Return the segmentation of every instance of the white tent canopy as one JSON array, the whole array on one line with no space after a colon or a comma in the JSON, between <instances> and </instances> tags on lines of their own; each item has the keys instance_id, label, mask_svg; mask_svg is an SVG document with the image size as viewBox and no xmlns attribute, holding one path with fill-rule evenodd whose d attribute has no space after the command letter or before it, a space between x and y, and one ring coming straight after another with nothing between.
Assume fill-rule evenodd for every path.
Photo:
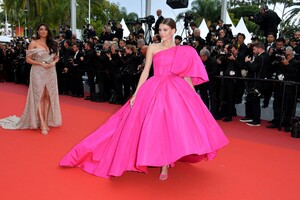
<instances>
[{"instance_id":1,"label":"white tent canopy","mask_svg":"<svg viewBox=\"0 0 300 200\"><path fill-rule=\"evenodd\" d=\"M5 42L7 43L12 42L10 41L14 39L8 36L3 36L5 35L2 36L1 34L0 38L0 42Z\"/></svg>"},{"instance_id":2,"label":"white tent canopy","mask_svg":"<svg viewBox=\"0 0 300 200\"><path fill-rule=\"evenodd\" d=\"M126 24L124 19L122 19L120 23L122 25L123 33L123 37L128 37L130 33L130 32Z\"/></svg>"},{"instance_id":3,"label":"white tent canopy","mask_svg":"<svg viewBox=\"0 0 300 200\"><path fill-rule=\"evenodd\" d=\"M245 44L251 43L251 35L248 30L244 22L243 17L241 17L236 27L236 30L239 34L239 32L245 34L246 38L245 39Z\"/></svg>"},{"instance_id":4,"label":"white tent canopy","mask_svg":"<svg viewBox=\"0 0 300 200\"><path fill-rule=\"evenodd\" d=\"M199 27L200 31L200 36L204 39L205 39L209 31L209 30L206 23L205 19L203 19Z\"/></svg>"}]
</instances>

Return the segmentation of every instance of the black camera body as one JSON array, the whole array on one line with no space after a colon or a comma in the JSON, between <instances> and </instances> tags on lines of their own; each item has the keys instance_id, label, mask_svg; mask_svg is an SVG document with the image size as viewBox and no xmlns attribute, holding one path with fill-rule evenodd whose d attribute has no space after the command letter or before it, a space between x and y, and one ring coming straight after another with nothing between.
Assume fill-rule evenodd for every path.
<instances>
[{"instance_id":1,"label":"black camera body","mask_svg":"<svg viewBox=\"0 0 300 200\"><path fill-rule=\"evenodd\" d=\"M254 96L255 97L260 97L261 95L260 91L256 88L250 88L248 91L248 93Z\"/></svg>"},{"instance_id":2,"label":"black camera body","mask_svg":"<svg viewBox=\"0 0 300 200\"><path fill-rule=\"evenodd\" d=\"M223 24L223 27L226 29L230 29L228 28L232 27L232 24Z\"/></svg>"},{"instance_id":3,"label":"black camera body","mask_svg":"<svg viewBox=\"0 0 300 200\"><path fill-rule=\"evenodd\" d=\"M275 58L276 63L277 62L281 62L285 57L285 49L280 49L274 48L273 50L273 54Z\"/></svg>"}]
</instances>

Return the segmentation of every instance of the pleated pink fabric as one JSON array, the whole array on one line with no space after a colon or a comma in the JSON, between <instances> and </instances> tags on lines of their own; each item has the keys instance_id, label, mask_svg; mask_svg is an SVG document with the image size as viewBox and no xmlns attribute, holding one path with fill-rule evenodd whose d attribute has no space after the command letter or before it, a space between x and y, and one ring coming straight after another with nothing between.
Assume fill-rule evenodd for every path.
<instances>
[{"instance_id":1,"label":"pleated pink fabric","mask_svg":"<svg viewBox=\"0 0 300 200\"><path fill-rule=\"evenodd\" d=\"M162 166L174 163L179 160L190 162L196 162L206 159L210 160L214 158L218 149L227 144L228 140L202 101L200 97L188 83L182 78L187 76L191 78L194 84L200 84L208 80L204 66L196 52L193 48L186 46L180 46L161 51L155 54L153 59L154 69L154 76L147 80L138 91L134 105L131 109L128 102L110 118L110 119L72 149L60 162L60 166L79 167L91 174L107 178L111 176L119 176L126 171L130 171L147 172L147 166Z\"/></svg>"}]
</instances>

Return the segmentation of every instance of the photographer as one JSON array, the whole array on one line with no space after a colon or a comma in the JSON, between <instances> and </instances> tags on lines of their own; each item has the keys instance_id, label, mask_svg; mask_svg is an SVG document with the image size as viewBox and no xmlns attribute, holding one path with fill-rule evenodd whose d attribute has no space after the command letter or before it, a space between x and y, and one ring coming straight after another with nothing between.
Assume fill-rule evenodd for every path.
<instances>
[{"instance_id":1,"label":"photographer","mask_svg":"<svg viewBox=\"0 0 300 200\"><path fill-rule=\"evenodd\" d=\"M270 32L274 33L274 35L277 35L278 31L277 27L281 21L281 20L277 14L277 13L269 9L267 5L262 5L264 6L261 6L259 13L249 16L249 20L250 20L259 25L261 30L264 32L264 36L267 37Z\"/></svg>"},{"instance_id":2,"label":"photographer","mask_svg":"<svg viewBox=\"0 0 300 200\"><path fill-rule=\"evenodd\" d=\"M196 28L194 31L194 37L192 41L191 42L193 43L191 43L197 51L198 54L202 48L206 45L206 42L200 35L201 32L200 29Z\"/></svg>"},{"instance_id":3,"label":"photographer","mask_svg":"<svg viewBox=\"0 0 300 200\"><path fill-rule=\"evenodd\" d=\"M125 68L123 71L124 85L124 96L125 102L130 96L131 92L135 91L138 81L140 73L139 75L138 72L138 67L140 63L139 59L136 55L136 47L132 45L127 44L125 48L125 57L120 51L119 53L120 59L122 63Z\"/></svg>"},{"instance_id":4,"label":"photographer","mask_svg":"<svg viewBox=\"0 0 300 200\"><path fill-rule=\"evenodd\" d=\"M154 32L155 36L157 34L159 34L159 25L162 21L164 18L162 15L162 10L160 9L159 8L156 12L157 17L158 17L155 23Z\"/></svg>"},{"instance_id":5,"label":"photographer","mask_svg":"<svg viewBox=\"0 0 300 200\"><path fill-rule=\"evenodd\" d=\"M5 73L6 81L9 82L14 82L14 73L13 62L15 59L16 55L14 50L12 46L11 45L7 45L3 52L4 54L4 63L3 65Z\"/></svg>"},{"instance_id":6,"label":"photographer","mask_svg":"<svg viewBox=\"0 0 300 200\"><path fill-rule=\"evenodd\" d=\"M89 92L90 94L83 99L87 100L91 100L94 98L95 94L95 73L94 69L95 57L95 53L92 42L87 41L84 45L85 52L84 57L80 57L81 60L83 64L85 72L87 72L89 88Z\"/></svg>"},{"instance_id":7,"label":"photographer","mask_svg":"<svg viewBox=\"0 0 300 200\"><path fill-rule=\"evenodd\" d=\"M217 39L216 28L214 25L210 25L209 27L209 31L205 39L207 44L210 46L215 46L216 44Z\"/></svg>"},{"instance_id":8,"label":"photographer","mask_svg":"<svg viewBox=\"0 0 300 200\"><path fill-rule=\"evenodd\" d=\"M230 44L231 42L231 38L227 33L226 29L220 29L218 32L218 39L219 39L223 40L224 44Z\"/></svg>"},{"instance_id":9,"label":"photographer","mask_svg":"<svg viewBox=\"0 0 300 200\"><path fill-rule=\"evenodd\" d=\"M72 96L75 97L81 98L84 96L83 81L82 77L84 72L83 68L82 64L83 65L82 61L84 54L84 52L80 50L81 46L81 44L79 43L75 43L74 45L73 43L72 49L74 53L74 56L70 59L71 67L73 72L71 76L71 81L73 86L72 89Z\"/></svg>"},{"instance_id":10,"label":"photographer","mask_svg":"<svg viewBox=\"0 0 300 200\"><path fill-rule=\"evenodd\" d=\"M111 48L110 50L111 45L110 41L104 41L102 48L103 49L96 49L96 56L95 61L94 70L96 74L96 83L98 84L99 92L100 93L95 94L95 97L91 99L91 101L100 102L104 102L108 100L111 94L110 93L110 88L111 86L109 82L110 76L108 62L109 64L109 59L108 54L112 53L111 52Z\"/></svg>"},{"instance_id":11,"label":"photographer","mask_svg":"<svg viewBox=\"0 0 300 200\"><path fill-rule=\"evenodd\" d=\"M137 21L134 27L134 35L137 36L141 34L143 34L144 36L145 32L144 29L142 27L142 22L138 21Z\"/></svg>"},{"instance_id":12,"label":"photographer","mask_svg":"<svg viewBox=\"0 0 300 200\"><path fill-rule=\"evenodd\" d=\"M184 17L184 26L187 31L188 29L188 35L186 39L187 39L188 44L190 44L190 46L193 42L195 37L196 24L195 22L191 22L192 20L192 16L190 14L186 13ZM190 28L192 31L192 33L190 33Z\"/></svg>"},{"instance_id":13,"label":"photographer","mask_svg":"<svg viewBox=\"0 0 300 200\"><path fill-rule=\"evenodd\" d=\"M60 78L61 84L61 90L62 94L69 95L71 95L72 88L71 79L71 75L73 72L72 67L71 69L71 64L70 62L74 54L72 47L72 44L70 40L65 40L63 45L65 50L61 56L60 54L61 66L59 73L61 74Z\"/></svg>"},{"instance_id":14,"label":"photographer","mask_svg":"<svg viewBox=\"0 0 300 200\"><path fill-rule=\"evenodd\" d=\"M283 84L277 83L275 84L273 108L274 112L274 118L271 125L267 126L267 128L278 128L280 124L280 117L283 116L283 125L286 131L290 131L290 122L293 108L295 104L295 85L286 85L285 89L285 93L283 95ZM276 74L277 79L283 81L297 81L297 73L299 70L299 64L294 57L294 52L292 47L287 47L285 53L281 57L278 66ZM281 111L282 101L284 101L283 109L284 109L282 114Z\"/></svg>"},{"instance_id":15,"label":"photographer","mask_svg":"<svg viewBox=\"0 0 300 200\"><path fill-rule=\"evenodd\" d=\"M224 25L223 20L219 19L218 22L218 26L219 26L217 30L217 32L221 32L219 31L223 29L224 31L225 29L225 34L224 38L228 39L230 41L233 37L233 35L230 26L231 28L232 24L225 24ZM226 41L223 42L227 43ZM220 36L220 33L219 34Z\"/></svg>"},{"instance_id":16,"label":"photographer","mask_svg":"<svg viewBox=\"0 0 300 200\"><path fill-rule=\"evenodd\" d=\"M247 81L247 91L245 111L245 117L239 120L242 122L247 122L247 125L252 126L260 126L260 117L261 113L260 104L261 89L264 83L260 81ZM261 79L265 79L268 77L269 73L270 60L269 56L265 51L265 47L263 43L259 42L253 44L253 53L255 57L254 61L251 61L251 59L248 55L245 59L246 66L246 70L248 70L247 77L250 78Z\"/></svg>"},{"instance_id":17,"label":"photographer","mask_svg":"<svg viewBox=\"0 0 300 200\"><path fill-rule=\"evenodd\" d=\"M212 46L211 49L211 56L216 58L217 60L219 56L220 55L223 53L224 53L224 47L223 49L224 43L222 39L217 39L216 42L216 46Z\"/></svg>"},{"instance_id":18,"label":"photographer","mask_svg":"<svg viewBox=\"0 0 300 200\"><path fill-rule=\"evenodd\" d=\"M205 48L203 48L200 52L200 57L204 65L209 78L209 81L200 85L196 86L200 89L200 95L203 100L203 101L210 110L212 115L216 118L217 118L217 106L218 108L217 102L216 83L216 79L212 77L218 75L217 64L216 59L210 56L211 55L209 50Z\"/></svg>"},{"instance_id":19,"label":"photographer","mask_svg":"<svg viewBox=\"0 0 300 200\"><path fill-rule=\"evenodd\" d=\"M277 38L275 42L275 47L273 48L269 48L269 54L271 63L270 68L270 73L268 77L270 79L275 77L275 79L276 79L279 66L281 62L282 57L285 55L285 49L284 45L285 43L285 39L283 38ZM265 108L268 107L269 102L271 98L273 91L275 97L277 92L276 90L278 82L274 84L270 82L266 83L262 89L262 92L264 97L263 106L261 107ZM274 86L275 84L275 88Z\"/></svg>"},{"instance_id":20,"label":"photographer","mask_svg":"<svg viewBox=\"0 0 300 200\"><path fill-rule=\"evenodd\" d=\"M123 31L124 31L122 27L122 24L118 23L116 24L116 28L115 32L114 37L118 38L120 41L123 37Z\"/></svg>"},{"instance_id":21,"label":"photographer","mask_svg":"<svg viewBox=\"0 0 300 200\"><path fill-rule=\"evenodd\" d=\"M243 33L238 33L237 38L237 45L238 49L237 56L237 60L239 60L240 64L240 68L238 71L237 75L238 77L242 77L242 72L244 64L245 57L249 54L249 50L247 46L244 42L246 37L245 36ZM235 98L235 103L238 104L242 102L242 99L244 95L245 87L245 81L240 79L236 79L236 83ZM231 50L234 52L237 50L234 48Z\"/></svg>"},{"instance_id":22,"label":"photographer","mask_svg":"<svg viewBox=\"0 0 300 200\"><path fill-rule=\"evenodd\" d=\"M223 96L222 101L222 105L221 110L224 112L222 113L225 117L222 121L227 122L232 121L232 116L236 115L235 104L235 80L230 78L228 79L224 78L222 86L222 92ZM223 67L223 75L226 76L231 77L240 76L240 71L241 71L240 67L242 66L241 60L238 56L238 52L237 47L236 45L230 45L227 47L227 51L225 55L222 55L221 60L221 64Z\"/></svg>"},{"instance_id":23,"label":"photographer","mask_svg":"<svg viewBox=\"0 0 300 200\"><path fill-rule=\"evenodd\" d=\"M15 83L19 83L22 84L26 83L27 75L26 71L26 67L27 65L25 61L26 53L24 48L22 44L23 43L18 43L14 49L15 59L14 57L13 63L14 73L14 77Z\"/></svg>"},{"instance_id":24,"label":"photographer","mask_svg":"<svg viewBox=\"0 0 300 200\"><path fill-rule=\"evenodd\" d=\"M112 44L110 48L111 51L107 53L106 54L109 60L108 65L108 69L110 76L110 78L112 93L109 99L109 103L116 104L122 104L124 100L123 97L122 79L121 68L122 64L118 53L119 52L123 53L123 49L118 48L118 45L116 44Z\"/></svg>"}]
</instances>

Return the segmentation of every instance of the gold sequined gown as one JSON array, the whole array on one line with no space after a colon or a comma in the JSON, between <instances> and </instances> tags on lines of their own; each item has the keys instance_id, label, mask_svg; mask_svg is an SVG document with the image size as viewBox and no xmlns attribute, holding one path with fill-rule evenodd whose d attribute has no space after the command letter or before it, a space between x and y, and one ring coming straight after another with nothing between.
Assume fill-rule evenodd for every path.
<instances>
[{"instance_id":1,"label":"gold sequined gown","mask_svg":"<svg viewBox=\"0 0 300 200\"><path fill-rule=\"evenodd\" d=\"M38 110L42 95L46 86L50 97L50 107L48 117L48 125L51 127L56 127L61 125L62 121L59 101L57 80L56 69L57 68L53 67L47 69L41 66L36 65L32 65L30 73L30 83L29 85L27 99L25 108L21 117L13 116L8 117L0 120L0 126L5 129L37 129L40 125L40 121L38 115ZM26 51L26 56L32 56L33 59L40 62L51 62L54 58L54 54L49 55L47 51L43 49L36 48Z\"/></svg>"}]
</instances>

